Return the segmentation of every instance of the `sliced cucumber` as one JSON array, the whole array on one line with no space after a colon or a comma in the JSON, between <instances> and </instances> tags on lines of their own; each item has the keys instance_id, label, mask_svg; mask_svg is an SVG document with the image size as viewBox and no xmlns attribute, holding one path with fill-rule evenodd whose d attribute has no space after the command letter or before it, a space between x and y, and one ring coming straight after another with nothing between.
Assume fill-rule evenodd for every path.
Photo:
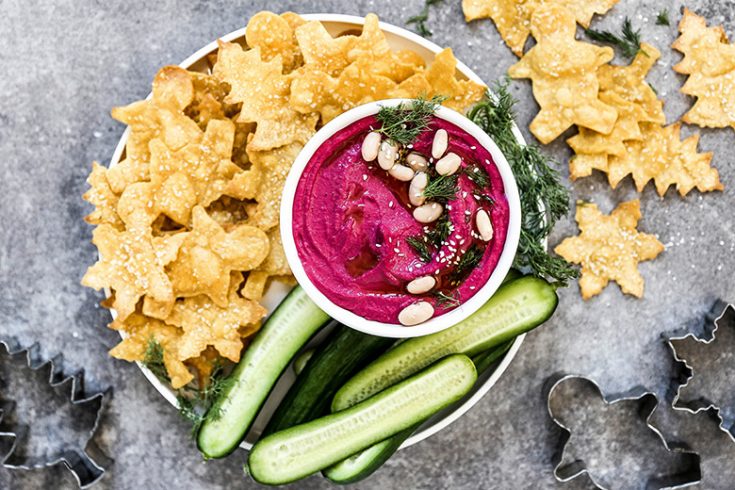
<instances>
[{"instance_id":1,"label":"sliced cucumber","mask_svg":"<svg viewBox=\"0 0 735 490\"><path fill-rule=\"evenodd\" d=\"M418 424L347 458L323 470L323 475L333 482L340 484L347 484L359 481L369 476L382 466L422 424ZM478 354L473 360L478 374L483 372L490 367L507 352L513 343L512 340L493 348L488 351Z\"/></svg>"},{"instance_id":2,"label":"sliced cucumber","mask_svg":"<svg viewBox=\"0 0 735 490\"><path fill-rule=\"evenodd\" d=\"M335 392L353 375L383 353L394 343L394 339L367 335L343 325L338 325L325 342L318 348L273 414L264 432L266 435L312 420L329 412L330 403Z\"/></svg>"},{"instance_id":3,"label":"sliced cucumber","mask_svg":"<svg viewBox=\"0 0 735 490\"><path fill-rule=\"evenodd\" d=\"M472 388L477 377L474 365L467 356L455 355L443 359L427 369L348 409L278 432L258 441L251 450L248 461L249 472L254 479L263 484L285 484L307 476L331 465L363 449L388 438L421 422L433 414L458 400Z\"/></svg>"},{"instance_id":4,"label":"sliced cucumber","mask_svg":"<svg viewBox=\"0 0 735 490\"><path fill-rule=\"evenodd\" d=\"M326 313L319 309L298 285L283 301L272 314L247 348L238 364L230 375L235 381L223 391L210 410L216 410L219 416L206 418L197 435L197 445L206 458L220 458L232 452L239 444L249 429L259 410L274 385L295 354L329 319Z\"/></svg>"},{"instance_id":5,"label":"sliced cucumber","mask_svg":"<svg viewBox=\"0 0 735 490\"><path fill-rule=\"evenodd\" d=\"M527 276L504 284L488 302L469 318L452 327L437 333L404 341L377 359L349 380L336 394L332 403L333 412L349 407L402 380L447 355L458 353L472 356L505 342L540 325L552 315L559 303L554 287L540 278Z\"/></svg>"}]
</instances>

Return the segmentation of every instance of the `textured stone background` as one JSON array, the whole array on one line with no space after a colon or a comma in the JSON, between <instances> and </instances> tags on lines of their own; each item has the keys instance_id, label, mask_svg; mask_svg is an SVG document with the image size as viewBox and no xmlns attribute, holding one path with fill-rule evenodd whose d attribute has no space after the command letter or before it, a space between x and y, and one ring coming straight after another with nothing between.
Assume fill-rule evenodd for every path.
<instances>
[{"instance_id":1,"label":"textured stone background","mask_svg":"<svg viewBox=\"0 0 735 490\"><path fill-rule=\"evenodd\" d=\"M243 453L222 461L204 463L192 444L187 427L133 365L109 358L105 352L116 343L116 335L104 328L109 315L95 305L101 296L78 285L84 269L96 259L89 228L81 219L90 209L79 198L86 188L84 181L92 159L107 161L124 128L109 117L109 108L144 97L157 67L181 60L216 37L243 26L250 15L262 9L360 14L376 11L383 20L400 25L421 8L422 0L399 1L173 1L113 0L103 1L0 0L0 52L4 71L0 87L0 338L12 337L27 345L40 340L48 357L63 352L68 373L84 366L89 389L115 388L96 441L115 462L97 488L220 488L256 486L242 476ZM505 376L480 404L447 430L398 455L359 488L589 488L586 478L563 486L554 482L550 460L559 438L546 413L542 387L549 374L559 371L589 374L608 392L619 392L640 384L665 397L675 372L661 334L701 327L701 318L717 296L735 300L735 231L732 217L735 168L732 163L733 132L728 130L703 131L701 149L715 152L714 164L719 168L726 193L680 197L671 191L662 201L649 186L642 195L642 230L657 234L668 250L656 260L640 266L647 280L644 300L623 296L615 285L584 304L575 285L561 292L561 308L550 323L530 336ZM735 29L734 2L721 0L624 0L595 25L616 30L626 14L665 55L649 78L665 100L668 120L673 123L692 102L677 92L684 80L670 69L680 56L667 48L675 37L675 27L654 26L655 13L667 6L675 24L683 3L731 32ZM465 24L458 0L451 0L433 10L429 24L437 43L454 48L456 54L488 82L502 76L514 60L489 21ZM683 438L703 453L703 488L732 488L735 477L734 445L707 415L689 416L662 406L656 416L667 435ZM74 481L65 469L59 467L31 472L0 470L0 488L74 488ZM593 200L607 213L619 202L636 196L629 180L613 192L599 174L570 185L575 199ZM518 124L525 129L537 110L527 82L513 82L513 92L523 101L518 108ZM561 223L551 240L553 244L576 230L572 221ZM618 440L624 435L617 426L600 426L600 436ZM546 148L564 163L569 152L560 141ZM318 489L329 485L315 476L297 487ZM607 460L588 453L589 459L603 469Z\"/></svg>"}]
</instances>

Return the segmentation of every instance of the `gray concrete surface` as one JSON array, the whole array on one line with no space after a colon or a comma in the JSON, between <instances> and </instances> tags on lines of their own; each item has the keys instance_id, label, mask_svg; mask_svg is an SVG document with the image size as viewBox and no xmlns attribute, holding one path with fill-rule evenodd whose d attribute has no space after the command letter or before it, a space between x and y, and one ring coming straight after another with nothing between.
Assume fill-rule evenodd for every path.
<instances>
[{"instance_id":1,"label":"gray concrete surface","mask_svg":"<svg viewBox=\"0 0 735 490\"><path fill-rule=\"evenodd\" d=\"M104 327L110 317L97 304L101 296L78 285L85 268L95 260L90 228L81 219L90 209L80 199L91 160L108 160L124 128L109 117L109 107L145 97L157 67L181 60L217 36L243 26L249 16L262 9L363 14L376 11L383 20L400 25L421 8L422 0L390 1L173 1L113 0L103 1L0 0L0 57L4 71L0 79L0 338L12 337L27 345L38 340L47 356L63 353L68 372L84 367L89 389L115 388L95 442L114 462L96 489L249 488L257 486L243 475L244 452L224 461L204 462L195 449L186 426L133 365L109 358L105 352L116 343L116 335ZM576 284L562 292L559 312L544 328L530 335L509 371L483 401L449 429L401 453L358 488L590 488L585 478L563 486L554 482L550 461L559 435L547 415L541 388L550 374L561 371L591 375L607 392L619 392L640 384L664 397L676 372L661 335L678 330L700 328L702 317L717 296L735 300L735 261L733 131L703 131L701 149L713 151L726 192L680 198L671 191L662 201L649 186L641 196L644 217L639 228L658 235L668 248L658 259L640 266L647 282L644 300L623 296L615 285L587 303L581 300ZM733 33L735 29L735 4L728 0L623 0L597 25L616 30L626 14L643 30L644 38L662 50L664 56L649 78L666 102L667 120L675 122L692 102L677 92L684 79L670 69L679 56L668 48L675 36L675 27L654 26L654 16L667 6L675 23L683 3ZM456 54L488 82L502 76L515 59L488 20L465 25L458 0L452 0L432 10L430 22L435 42L454 48ZM733 488L735 479L734 445L707 415L690 416L661 407L655 417L669 436L686 440L703 454L703 488ZM74 481L63 467L27 472L0 470L0 489L74 488ZM593 200L607 213L619 202L636 196L630 181L611 191L600 174L570 185L575 199ZM527 82L513 82L512 90L522 101L518 108L520 126L525 129L537 110ZM551 240L553 244L576 230L572 219L559 225ZM558 141L546 149L565 163L570 152ZM294 488L327 488L327 482L314 476ZM602 426L600 436L615 441L619 426Z\"/></svg>"}]
</instances>

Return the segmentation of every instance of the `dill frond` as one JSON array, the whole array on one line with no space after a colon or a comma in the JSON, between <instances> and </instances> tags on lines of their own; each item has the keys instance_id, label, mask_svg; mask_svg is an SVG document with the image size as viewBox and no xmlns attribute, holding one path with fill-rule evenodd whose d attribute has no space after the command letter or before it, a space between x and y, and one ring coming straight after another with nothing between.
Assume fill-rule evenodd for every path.
<instances>
[{"instance_id":1,"label":"dill frond","mask_svg":"<svg viewBox=\"0 0 735 490\"><path fill-rule=\"evenodd\" d=\"M429 244L423 240L422 236L414 236L406 238L406 241L412 248L423 262L427 263L431 261L432 255Z\"/></svg>"},{"instance_id":2,"label":"dill frond","mask_svg":"<svg viewBox=\"0 0 735 490\"><path fill-rule=\"evenodd\" d=\"M621 35L617 35L609 31L599 31L591 29L585 29L585 33L591 40L610 45L618 49L625 58L632 58L642 51L641 46L640 31L633 29L630 19L626 17L623 23L622 28Z\"/></svg>"},{"instance_id":3,"label":"dill frond","mask_svg":"<svg viewBox=\"0 0 735 490\"><path fill-rule=\"evenodd\" d=\"M426 198L433 201L443 203L456 197L457 191L457 174L449 176L438 176L430 178L430 179L423 193Z\"/></svg>"},{"instance_id":4,"label":"dill frond","mask_svg":"<svg viewBox=\"0 0 735 490\"><path fill-rule=\"evenodd\" d=\"M670 26L670 24L669 13L667 9L662 9L657 15L656 21L656 25L665 26Z\"/></svg>"},{"instance_id":5,"label":"dill frond","mask_svg":"<svg viewBox=\"0 0 735 490\"><path fill-rule=\"evenodd\" d=\"M409 106L402 104L395 106L385 106L380 109L376 117L381 126L376 131L384 135L389 139L403 145L407 145L414 141L422 132L427 130L432 117L437 108L445 99L445 97L439 96L435 96L428 100L421 97L411 102Z\"/></svg>"},{"instance_id":6,"label":"dill frond","mask_svg":"<svg viewBox=\"0 0 735 490\"><path fill-rule=\"evenodd\" d=\"M427 38L432 36L432 32L427 28L425 24L429 17L430 7L441 3L445 0L425 0L424 6L421 12L418 14L409 18L406 22L406 24L415 24L418 33L423 37Z\"/></svg>"}]
</instances>

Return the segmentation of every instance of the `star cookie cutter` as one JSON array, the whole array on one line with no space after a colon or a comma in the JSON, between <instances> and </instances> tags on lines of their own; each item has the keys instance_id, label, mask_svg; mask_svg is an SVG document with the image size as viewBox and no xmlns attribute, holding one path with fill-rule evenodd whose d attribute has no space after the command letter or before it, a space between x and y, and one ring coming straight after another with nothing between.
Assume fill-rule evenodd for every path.
<instances>
[{"instance_id":1,"label":"star cookie cutter","mask_svg":"<svg viewBox=\"0 0 735 490\"><path fill-rule=\"evenodd\" d=\"M701 336L690 332L680 336L667 337L667 342L679 367L679 375L675 382L672 405L674 409L696 413L709 410L719 421L720 428L735 442L735 392L730 381L735 378L735 306L718 299L705 318L704 332Z\"/></svg>"},{"instance_id":2,"label":"star cookie cutter","mask_svg":"<svg viewBox=\"0 0 735 490\"><path fill-rule=\"evenodd\" d=\"M597 383L587 377L557 373L547 381L547 409L552 420L562 431L557 452L553 457L554 475L558 482L567 482L585 474L597 489L628 488L638 487L642 475L646 478L646 488L680 489L699 483L701 479L700 457L683 445L667 442L661 432L652 424L651 419L658 405L658 399L655 394L639 386L619 395L606 396ZM597 411L604 413L609 419L620 418L622 423L615 425L613 436L606 437L605 430L610 424L587 431L580 430L580 425L590 425L590 398L597 402ZM646 448L634 457L625 458L621 455L622 439L632 437L639 438ZM602 465L593 452L584 452L584 457L575 456L574 445L596 446L599 452L607 452L605 461ZM601 468L605 463L609 466L608 470Z\"/></svg>"},{"instance_id":3,"label":"star cookie cutter","mask_svg":"<svg viewBox=\"0 0 735 490\"><path fill-rule=\"evenodd\" d=\"M99 480L105 471L104 467L95 461L111 462L92 440L99 424L105 392L85 395L83 371L67 377L57 366L63 362L60 355L50 360L40 360L38 343L24 349L11 342L0 341L0 425L0 464L9 469L31 470L62 464L69 469L81 489L88 488ZM54 440L55 444L46 443L41 451L28 448L29 442L46 437L46 441ZM17 412L26 411L29 405L37 420L27 421ZM37 424L46 431L41 435L36 435L32 426ZM14 391L28 391L28 396L18 397ZM46 383L48 388L27 390ZM55 409L55 405L62 404L63 409ZM70 414L69 420L64 420L64 416ZM67 423L55 425L59 421Z\"/></svg>"}]
</instances>

